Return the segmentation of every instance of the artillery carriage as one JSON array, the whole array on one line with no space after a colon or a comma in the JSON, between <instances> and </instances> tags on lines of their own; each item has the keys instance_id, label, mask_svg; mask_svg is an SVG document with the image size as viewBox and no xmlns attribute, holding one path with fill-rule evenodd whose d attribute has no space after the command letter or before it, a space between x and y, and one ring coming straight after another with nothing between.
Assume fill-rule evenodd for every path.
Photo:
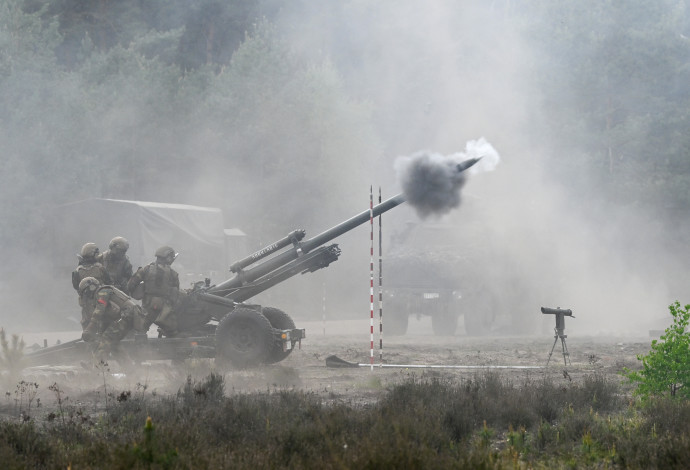
<instances>
[{"instance_id":1,"label":"artillery carriage","mask_svg":"<svg viewBox=\"0 0 690 470\"><path fill-rule=\"evenodd\" d=\"M284 360L306 335L305 329L298 329L290 315L277 308L245 303L251 298L296 275L315 271L326 267L339 258L341 251L337 244L327 244L332 240L406 201L404 196L399 194L305 241L305 230L296 230L279 240L232 264L230 270L235 276L218 284L212 284L210 278L195 283L191 289L181 290L175 308L180 332L173 337L160 336L151 338L144 334L134 335L121 341L120 347L136 360L166 360L181 361L187 358L215 358L218 365L242 368L274 363ZM36 350L25 355L29 365L70 363L88 357L90 345L79 339L69 342Z\"/></svg>"}]
</instances>

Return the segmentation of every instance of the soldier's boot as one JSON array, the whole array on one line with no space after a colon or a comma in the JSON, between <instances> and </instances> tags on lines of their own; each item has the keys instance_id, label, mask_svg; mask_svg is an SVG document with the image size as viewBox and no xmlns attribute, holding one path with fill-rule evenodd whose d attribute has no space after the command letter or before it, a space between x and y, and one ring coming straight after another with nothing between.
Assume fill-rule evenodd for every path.
<instances>
[{"instance_id":1,"label":"soldier's boot","mask_svg":"<svg viewBox=\"0 0 690 470\"><path fill-rule=\"evenodd\" d=\"M110 357L114 358L125 371L130 371L135 364L134 360L131 357L124 349L120 347L120 341L125 338L127 334L132 328L132 320L128 317L124 317L109 326L103 334L101 345L104 351L107 351Z\"/></svg>"},{"instance_id":2,"label":"soldier's boot","mask_svg":"<svg viewBox=\"0 0 690 470\"><path fill-rule=\"evenodd\" d=\"M111 346L110 342L106 339L101 339L94 353L93 359L96 366L100 364L106 364L110 358Z\"/></svg>"},{"instance_id":3,"label":"soldier's boot","mask_svg":"<svg viewBox=\"0 0 690 470\"><path fill-rule=\"evenodd\" d=\"M169 337L173 337L177 335L177 320L175 314L172 312L163 312L157 319L155 322L158 327L163 331L164 336Z\"/></svg>"}]
</instances>

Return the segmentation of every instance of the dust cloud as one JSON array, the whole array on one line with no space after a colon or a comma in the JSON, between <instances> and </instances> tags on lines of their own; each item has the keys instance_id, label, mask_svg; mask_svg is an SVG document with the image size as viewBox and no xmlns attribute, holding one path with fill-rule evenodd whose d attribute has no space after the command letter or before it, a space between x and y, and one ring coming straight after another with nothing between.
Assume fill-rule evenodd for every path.
<instances>
[{"instance_id":1,"label":"dust cloud","mask_svg":"<svg viewBox=\"0 0 690 470\"><path fill-rule=\"evenodd\" d=\"M309 237L367 208L370 185L381 186L385 196L406 189L395 173L407 164L448 168L428 175L447 177L451 163L481 155L482 160L465 174L453 175L446 181L453 197L434 220L447 226L446 238L461 256L455 268L459 283L497 314L496 334L518 332L542 334L552 328L538 311L541 306L571 308L577 318L568 324L570 334L643 334L668 322L667 305L686 294L678 280L688 276L657 216L604 202L595 184L571 185L567 175L552 173L546 157L570 158L581 149L555 147L544 139L539 110L542 96L529 69L537 54L522 37L510 2L440 0L432 2L288 2L271 21L292 54L313 65L310 70L333 70L332 86L343 89L349 100L329 102L334 108L314 111L315 116L348 107L335 124L305 137L301 124L284 117L280 94L270 95L247 120L221 120L201 107L194 122L176 123L173 116L154 116L164 130L154 138L138 135L125 124L139 115L138 102L116 103L91 134L101 136L85 154L99 154L124 136L162 168L178 164L164 194L152 192L146 182L160 177L154 174L141 175L126 148L116 160L132 171L131 190L112 195L105 184L113 168L91 170L92 185L80 184L79 197L112 197L221 207L227 228L238 227L248 234L247 255L298 228L306 229ZM79 311L67 269L52 270L49 217L31 250L13 251L9 244L2 274L2 322L10 328L74 327ZM255 300L282 307L296 318L358 318L369 314L369 235L363 227L337 239L344 252L336 265L280 285ZM407 205L384 215L387 236L410 221L423 225L431 222ZM241 140L248 131L265 126L267 122L285 125L272 139ZM308 165L294 165L305 148L292 146L292 140L320 148ZM75 176L55 169L52 184L75 185ZM338 134L334 130L354 121L367 123L355 134ZM85 241L96 241L103 250L108 240L81 240L79 227L74 227L74 253ZM78 135L66 127L64 139L83 147ZM67 295L70 306L54 309L54 298ZM273 158L257 163L254 148ZM183 264L186 254L184 246L176 246ZM33 219L40 218L31 207L25 208ZM36 287L44 297L35 298Z\"/></svg>"}]
</instances>

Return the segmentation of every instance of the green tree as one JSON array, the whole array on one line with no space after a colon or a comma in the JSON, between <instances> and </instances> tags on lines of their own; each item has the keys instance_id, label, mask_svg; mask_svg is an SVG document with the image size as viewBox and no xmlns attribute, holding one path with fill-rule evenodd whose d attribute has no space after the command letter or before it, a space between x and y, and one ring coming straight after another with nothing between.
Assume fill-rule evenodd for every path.
<instances>
[{"instance_id":1,"label":"green tree","mask_svg":"<svg viewBox=\"0 0 690 470\"><path fill-rule=\"evenodd\" d=\"M233 53L242 42L246 33L251 29L251 25L256 22L259 17L257 1L230 1L204 0L185 14L185 32L180 38L178 54L178 63L185 69L194 69L204 65L229 63Z\"/></svg>"},{"instance_id":2,"label":"green tree","mask_svg":"<svg viewBox=\"0 0 690 470\"><path fill-rule=\"evenodd\" d=\"M678 301L677 301L669 306L669 310L673 318L673 324L667 328L659 340L653 340L651 344L651 351L646 355L638 355L638 360L642 361L642 369L638 371L632 371L626 368L623 374L632 383L638 384L635 393L645 399L655 396L669 395L685 398L690 398L690 334L687 330L690 319L690 305L685 305L682 309Z\"/></svg>"},{"instance_id":3,"label":"green tree","mask_svg":"<svg viewBox=\"0 0 690 470\"><path fill-rule=\"evenodd\" d=\"M687 206L690 202L687 174L690 170L688 126L688 85L690 77L688 39L684 33L688 15L684 3L673 0L655 0L586 2L571 0L556 3L542 0L530 0L524 9L525 32L535 53L532 71L542 93L540 122L533 128L555 148L559 149L549 163L580 195L593 190L593 196L605 195L612 202L645 206Z\"/></svg>"},{"instance_id":4,"label":"green tree","mask_svg":"<svg viewBox=\"0 0 690 470\"><path fill-rule=\"evenodd\" d=\"M353 210L350 183L362 176L381 149L371 124L370 108L367 103L351 99L345 91L338 72L330 61L310 62L292 53L289 45L270 23L263 22L251 33L235 53L229 66L213 77L203 106L196 107L191 119L203 132L207 166L197 171L205 185L216 188L237 218L254 225L255 232L273 238L292 226L324 227L323 215L326 211L314 207L328 206L333 214L348 214ZM248 180L250 190L261 195L248 204L246 200ZM340 217L330 217L329 222L337 222Z\"/></svg>"},{"instance_id":5,"label":"green tree","mask_svg":"<svg viewBox=\"0 0 690 470\"><path fill-rule=\"evenodd\" d=\"M51 121L45 111L67 102L66 95L74 91L68 78L57 66L53 51L61 39L57 29L57 21L42 19L43 10L32 13L24 13L22 0L0 0L0 147L3 153L3 170L0 174L0 184L3 194L12 196L0 198L0 217L4 222L0 228L0 241L4 242L41 220L36 200L44 195L42 185L36 181L43 175L54 174L59 164L53 157L52 138L71 123L67 120ZM65 84L61 89L59 83Z\"/></svg>"}]
</instances>

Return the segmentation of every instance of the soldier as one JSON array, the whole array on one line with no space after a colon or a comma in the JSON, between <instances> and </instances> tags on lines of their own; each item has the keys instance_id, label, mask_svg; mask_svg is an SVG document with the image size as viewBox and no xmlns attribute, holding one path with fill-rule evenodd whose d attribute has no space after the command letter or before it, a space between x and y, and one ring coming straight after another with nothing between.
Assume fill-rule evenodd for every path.
<instances>
[{"instance_id":1,"label":"soldier","mask_svg":"<svg viewBox=\"0 0 690 470\"><path fill-rule=\"evenodd\" d=\"M113 285L122 291L128 294L127 284L133 273L133 269L130 261L126 253L129 247L129 241L122 236L117 236L110 241L108 250L102 253L99 258L105 269L108 273Z\"/></svg>"},{"instance_id":2,"label":"soldier","mask_svg":"<svg viewBox=\"0 0 690 470\"><path fill-rule=\"evenodd\" d=\"M98 261L99 253L98 247L93 243L87 243L82 247L80 255L78 255L79 261L79 265L72 273L72 283L75 290L79 291L79 286L82 280L88 277L94 278L102 284L110 284L110 278L103 265ZM79 304L82 310L82 316L81 323L83 329L88 325L92 313L94 309L93 300L89 298L82 297L80 292L79 300Z\"/></svg>"},{"instance_id":3,"label":"soldier","mask_svg":"<svg viewBox=\"0 0 690 470\"><path fill-rule=\"evenodd\" d=\"M80 282L79 289L80 295L86 303L92 300L95 306L89 322L82 334L82 339L87 342L96 342L96 359L105 360L109 354L117 349L117 345L132 329L141 333L146 333L151 325L141 307L134 302L130 296L113 286L103 285L95 278L87 277Z\"/></svg>"},{"instance_id":4,"label":"soldier","mask_svg":"<svg viewBox=\"0 0 690 470\"><path fill-rule=\"evenodd\" d=\"M82 309L81 325L83 330L85 330L89 323L94 310L96 306L93 294L100 285L100 282L96 279L92 277L86 277L78 284L79 304Z\"/></svg>"},{"instance_id":5,"label":"soldier","mask_svg":"<svg viewBox=\"0 0 690 470\"><path fill-rule=\"evenodd\" d=\"M141 300L148 317L159 326L166 336L174 336L177 332L177 320L173 311L179 295L179 277L177 272L170 267L178 255L171 246L162 246L155 253L156 261L144 267L140 267L130 279L127 286L134 297Z\"/></svg>"},{"instance_id":6,"label":"soldier","mask_svg":"<svg viewBox=\"0 0 690 470\"><path fill-rule=\"evenodd\" d=\"M99 250L96 244L90 242L83 245L81 252L78 256L79 260L78 266L72 273L72 281L74 289L78 290L79 283L86 277L94 277L102 283L109 284L110 282L110 276L99 260L100 256Z\"/></svg>"}]
</instances>

